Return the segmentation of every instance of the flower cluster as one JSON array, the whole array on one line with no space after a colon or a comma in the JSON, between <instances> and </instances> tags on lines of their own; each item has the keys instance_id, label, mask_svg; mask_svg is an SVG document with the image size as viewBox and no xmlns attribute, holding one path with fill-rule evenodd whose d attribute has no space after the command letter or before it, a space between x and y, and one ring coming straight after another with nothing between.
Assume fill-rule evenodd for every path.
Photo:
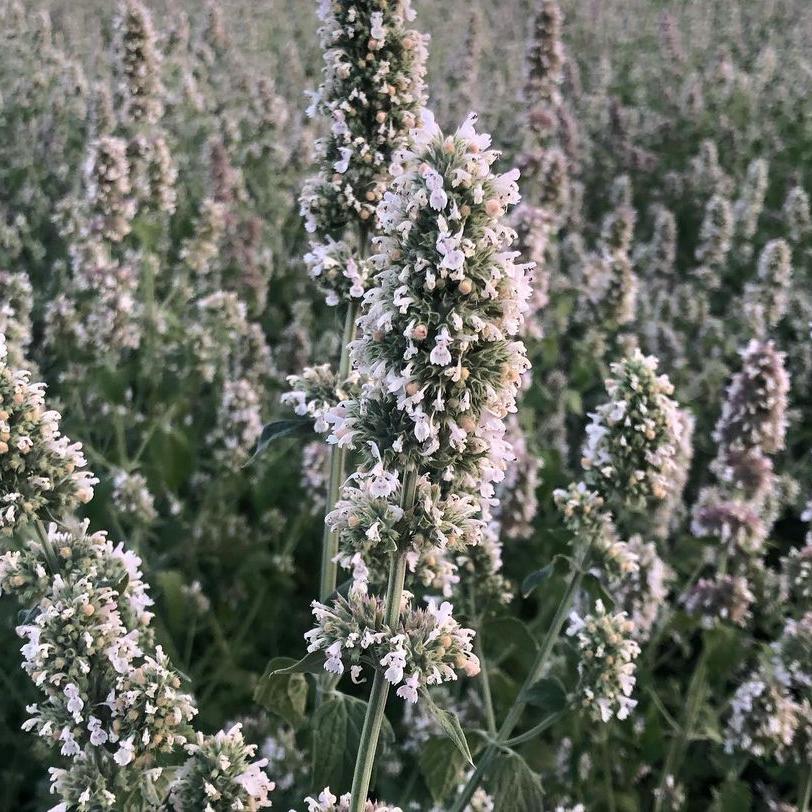
<instances>
[{"instance_id":1,"label":"flower cluster","mask_svg":"<svg viewBox=\"0 0 812 812\"><path fill-rule=\"evenodd\" d=\"M66 514L93 497L93 487L98 481L90 472L83 470L86 464L80 445L61 435L58 413L45 407L44 384L30 383L30 373L12 367L8 364L5 340L0 334L0 473L3 479L0 494L0 535L8 535L37 516Z\"/></svg>"},{"instance_id":2,"label":"flower cluster","mask_svg":"<svg viewBox=\"0 0 812 812\"><path fill-rule=\"evenodd\" d=\"M26 351L31 340L31 313L33 306L33 290L28 276L23 272L12 273L0 270L0 288L4 292L0 304L0 335L5 336L6 348L8 363L15 368L23 365Z\"/></svg>"},{"instance_id":3,"label":"flower cluster","mask_svg":"<svg viewBox=\"0 0 812 812\"><path fill-rule=\"evenodd\" d=\"M676 475L676 459L683 423L678 416L678 405L670 397L674 389L666 375L656 376L657 361L653 356L646 357L637 348L629 357L610 366L614 376L606 380L606 389L610 399L591 414L582 459L587 481L610 498L620 498L627 507L641 509L653 501L662 501L668 494Z\"/></svg>"},{"instance_id":4,"label":"flower cluster","mask_svg":"<svg viewBox=\"0 0 812 812\"><path fill-rule=\"evenodd\" d=\"M152 616L147 608L152 602L141 579L139 558L119 545L114 547L104 533L88 534L87 522L75 531L61 531L52 523L45 538L30 543L24 550L6 553L0 561L0 581L3 591L16 593L35 609L16 631L26 642L22 649L25 670L45 696L46 701L28 708L30 716L24 727L47 739L58 739L64 756L79 757L91 747L111 752L116 763L123 767L154 752L169 751L186 741L186 727L197 711L190 697L180 691L181 681L159 646L152 651L152 635L148 625Z\"/></svg>"},{"instance_id":5,"label":"flower cluster","mask_svg":"<svg viewBox=\"0 0 812 812\"><path fill-rule=\"evenodd\" d=\"M323 651L325 655L324 670L341 675L348 664L353 682L360 681L364 664L384 670L384 676L391 685L399 685L396 695L411 703L417 702L419 689L457 679L457 670L472 676L479 672L479 662L472 649L473 630L461 627L453 618L451 604L444 601L439 606L431 600L426 609L413 609L407 599L396 630L383 623L383 608L380 598L355 592L348 599L338 598L331 607L314 601L313 610L317 625L305 634L309 652Z\"/></svg>"},{"instance_id":6,"label":"flower cluster","mask_svg":"<svg viewBox=\"0 0 812 812\"><path fill-rule=\"evenodd\" d=\"M807 612L798 621L789 618L779 639L771 645L767 658L737 690L732 700L725 745L729 752L742 751L756 757L771 757L780 763L791 761L801 764L808 764L812 755L812 702L809 697L812 684L812 613Z\"/></svg>"},{"instance_id":7,"label":"flower cluster","mask_svg":"<svg viewBox=\"0 0 812 812\"><path fill-rule=\"evenodd\" d=\"M597 558L605 570L615 579L620 580L638 570L637 555L626 542L620 540L611 515L604 507L605 499L595 491L589 490L584 482L570 483L567 489L556 489L553 494L556 505L562 515L565 525L571 532L579 545L589 550L593 560Z\"/></svg>"},{"instance_id":8,"label":"flower cluster","mask_svg":"<svg viewBox=\"0 0 812 812\"><path fill-rule=\"evenodd\" d=\"M327 787L319 793L317 798L306 796L307 812L349 812L351 796L348 792L339 798ZM367 800L364 806L363 812L402 812L400 807Z\"/></svg>"},{"instance_id":9,"label":"flower cluster","mask_svg":"<svg viewBox=\"0 0 812 812\"><path fill-rule=\"evenodd\" d=\"M576 638L579 655L578 667L579 681L577 692L580 703L589 711L596 720L607 722L615 716L621 720L626 718L637 703L631 696L636 682L634 662L640 652L640 648L633 638L634 624L626 616L625 612L608 614L601 600L595 602L595 612L582 618L576 612L570 613L570 624L566 631L567 635Z\"/></svg>"},{"instance_id":10,"label":"flower cluster","mask_svg":"<svg viewBox=\"0 0 812 812\"><path fill-rule=\"evenodd\" d=\"M711 628L719 621L726 621L739 626L745 626L751 617L750 609L755 600L747 579L740 575L721 574L713 578L701 578L690 590L683 601L686 612L699 617L701 625L705 628Z\"/></svg>"},{"instance_id":11,"label":"flower cluster","mask_svg":"<svg viewBox=\"0 0 812 812\"><path fill-rule=\"evenodd\" d=\"M353 350L356 366L370 379L359 401L340 405L329 418L335 423L332 439L342 445L375 442L401 468L413 466L490 499L512 455L503 438L503 418L513 410L521 376L528 365L522 344L514 339L521 326L529 290L523 265L515 265L516 254L508 250L515 233L499 221L508 205L518 200L515 171L496 177L489 171L498 154L490 149L490 137L476 133L471 116L454 135L444 138L427 112L420 127L414 131L414 150L402 153L402 168L377 210L384 236L378 240L379 253L371 259L379 269L375 287L367 294L365 311L359 321L363 333Z\"/></svg>"},{"instance_id":12,"label":"flower cluster","mask_svg":"<svg viewBox=\"0 0 812 812\"><path fill-rule=\"evenodd\" d=\"M696 536L710 535L719 538L727 555L733 555L733 573L714 587L708 581L703 587L704 596L696 595L698 605L727 607L724 617L745 619L748 606L753 598L747 585L740 582L751 562L761 556L767 538L785 498L780 479L774 474L771 456L784 448L789 386L789 379L784 367L784 356L775 349L773 343L752 340L742 353L742 368L731 380L714 434L718 444L717 455L711 465L719 484L702 489L693 509L691 530Z\"/></svg>"},{"instance_id":13,"label":"flower cluster","mask_svg":"<svg viewBox=\"0 0 812 812\"><path fill-rule=\"evenodd\" d=\"M255 756L256 747L245 742L240 725L236 724L227 731L222 731L208 736L198 733L195 741L186 745L191 757L179 770L170 790L169 805L174 812L218 812L222 810L245 810L249 812L273 806L268 796L275 786L263 769L268 764L267 759L251 760Z\"/></svg>"},{"instance_id":14,"label":"flower cluster","mask_svg":"<svg viewBox=\"0 0 812 812\"><path fill-rule=\"evenodd\" d=\"M373 572L378 583L384 579L389 553L406 550L413 567L420 561L424 566L429 556L442 558L446 552L456 553L481 542L484 530L479 501L474 495L451 493L443 496L440 486L432 483L426 475L418 479L414 507L406 511L401 507L402 491L399 474L385 471L378 450L373 448L373 456L379 460L369 471L358 471L349 478L342 491L342 497L325 519L331 530L337 530L342 561L345 566L355 566L359 554L365 565L364 575L368 577L367 568Z\"/></svg>"},{"instance_id":15,"label":"flower cluster","mask_svg":"<svg viewBox=\"0 0 812 812\"><path fill-rule=\"evenodd\" d=\"M283 404L291 405L296 415L311 417L314 421L314 430L319 433L326 433L331 428L327 420L327 413L339 403L354 397L358 392L362 376L353 371L345 381L338 381L334 372L328 364L304 368L303 373L289 375L287 381L291 389L282 395L281 400Z\"/></svg>"},{"instance_id":16,"label":"flower cluster","mask_svg":"<svg viewBox=\"0 0 812 812\"><path fill-rule=\"evenodd\" d=\"M409 0L366 0L360 3L321 3L319 11L321 26L319 30L325 62L324 80L314 97L311 114L320 113L329 121L330 134L316 144L322 169L307 185L300 201L308 231L324 235L341 231L350 219L358 218L362 223L370 222L389 178L389 166L394 152L405 145L408 131L414 126L425 99L423 82L427 52L425 37L405 26L415 17Z\"/></svg>"},{"instance_id":17,"label":"flower cluster","mask_svg":"<svg viewBox=\"0 0 812 812\"><path fill-rule=\"evenodd\" d=\"M113 489L112 500L120 514L128 520L138 524L149 524L157 518L158 514L155 507L154 498L148 487L147 479L140 472L119 470L113 473Z\"/></svg>"},{"instance_id":18,"label":"flower cluster","mask_svg":"<svg viewBox=\"0 0 812 812\"><path fill-rule=\"evenodd\" d=\"M117 72L116 96L125 120L136 125L142 123L155 124L163 114L163 89L160 73L160 55L157 48L156 37L151 15L138 0L123 0L114 21L115 60Z\"/></svg>"}]
</instances>

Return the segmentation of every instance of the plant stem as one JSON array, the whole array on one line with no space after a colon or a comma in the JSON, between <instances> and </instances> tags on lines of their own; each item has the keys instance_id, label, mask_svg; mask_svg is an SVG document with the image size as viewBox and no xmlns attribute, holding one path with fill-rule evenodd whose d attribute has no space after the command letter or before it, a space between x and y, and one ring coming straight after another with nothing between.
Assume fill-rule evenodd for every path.
<instances>
[{"instance_id":1,"label":"plant stem","mask_svg":"<svg viewBox=\"0 0 812 812\"><path fill-rule=\"evenodd\" d=\"M478 632L474 639L474 648L480 664L480 670L482 697L485 713L487 729L491 736L495 736L497 729L491 690L486 661L484 651L481 640L481 636Z\"/></svg>"},{"instance_id":2,"label":"plant stem","mask_svg":"<svg viewBox=\"0 0 812 812\"><path fill-rule=\"evenodd\" d=\"M572 568L568 585L559 603L554 616L540 647L533 665L524 682L497 735L496 741L489 743L482 755L474 772L452 806L451 812L463 812L488 770L499 748L509 741L514 728L521 718L526 707L524 697L528 689L543 675L554 646L580 586L589 552L588 547L581 560Z\"/></svg>"},{"instance_id":3,"label":"plant stem","mask_svg":"<svg viewBox=\"0 0 812 812\"><path fill-rule=\"evenodd\" d=\"M608 746L608 733L606 733L601 743L602 769L604 779L607 808L610 812L616 812L611 766L611 761Z\"/></svg>"},{"instance_id":4,"label":"plant stem","mask_svg":"<svg viewBox=\"0 0 812 812\"><path fill-rule=\"evenodd\" d=\"M806 767L802 775L799 789L798 800L798 812L809 812L812 799L812 763Z\"/></svg>"},{"instance_id":5,"label":"plant stem","mask_svg":"<svg viewBox=\"0 0 812 812\"><path fill-rule=\"evenodd\" d=\"M557 722L564 715L564 711L560 711L549 715L528 731L501 743L504 747L513 747L531 740Z\"/></svg>"},{"instance_id":6,"label":"plant stem","mask_svg":"<svg viewBox=\"0 0 812 812\"><path fill-rule=\"evenodd\" d=\"M679 732L672 740L667 754L655 799L654 812L662 812L666 788L670 776L676 777L678 766L683 757L686 746L697 716L705 690L707 657L708 652L707 648L703 648L691 677L685 704L685 714Z\"/></svg>"},{"instance_id":7,"label":"plant stem","mask_svg":"<svg viewBox=\"0 0 812 812\"><path fill-rule=\"evenodd\" d=\"M354 771L349 812L363 812L366 803L389 687L381 667L376 667ZM384 605L384 624L393 629L397 628L399 618L407 565L405 552L399 550L391 555L387 588ZM404 472L401 506L406 513L413 508L416 498L417 472L411 469Z\"/></svg>"},{"instance_id":8,"label":"plant stem","mask_svg":"<svg viewBox=\"0 0 812 812\"><path fill-rule=\"evenodd\" d=\"M337 582L337 564L334 559L338 553L338 534L328 528L325 523L323 538L320 587L320 600L326 601L335 590ZM332 511L339 497L341 487L346 479L346 448L333 444L330 449L328 484L325 513ZM350 369L350 343L354 337L358 306L356 302L352 301L347 305L342 342L342 350L336 379L339 386L347 379Z\"/></svg>"}]
</instances>

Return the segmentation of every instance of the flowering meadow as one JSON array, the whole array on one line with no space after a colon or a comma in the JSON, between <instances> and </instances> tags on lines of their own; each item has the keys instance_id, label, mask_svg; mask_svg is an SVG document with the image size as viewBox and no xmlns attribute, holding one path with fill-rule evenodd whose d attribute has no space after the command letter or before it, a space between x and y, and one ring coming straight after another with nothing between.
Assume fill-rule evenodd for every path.
<instances>
[{"instance_id":1,"label":"flowering meadow","mask_svg":"<svg viewBox=\"0 0 812 812\"><path fill-rule=\"evenodd\" d=\"M221 812L270 808L300 812L744 812L812 811L812 5L797 0L0 0L0 812Z\"/></svg>"}]
</instances>

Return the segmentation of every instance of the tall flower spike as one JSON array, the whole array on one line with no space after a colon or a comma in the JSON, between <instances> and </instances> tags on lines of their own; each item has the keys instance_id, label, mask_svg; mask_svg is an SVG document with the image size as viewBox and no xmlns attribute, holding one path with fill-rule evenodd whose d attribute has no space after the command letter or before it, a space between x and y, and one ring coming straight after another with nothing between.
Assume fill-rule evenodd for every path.
<instances>
[{"instance_id":1,"label":"tall flower spike","mask_svg":"<svg viewBox=\"0 0 812 812\"><path fill-rule=\"evenodd\" d=\"M425 99L426 37L406 27L415 17L410 0L365 0L361 2L320 3L320 35L325 61L324 80L315 95L309 114L322 113L329 125L329 134L316 143L320 172L306 183L299 202L307 230L318 238L307 258L310 271L324 289L329 305L362 297L370 276L366 261L354 255L356 248L339 241L347 225L373 226L374 212L390 179L391 163L395 152L406 145L409 130L414 127Z\"/></svg>"},{"instance_id":2,"label":"tall flower spike","mask_svg":"<svg viewBox=\"0 0 812 812\"><path fill-rule=\"evenodd\" d=\"M150 13L138 0L121 0L114 22L115 66L117 83L115 90L124 121L137 126L143 123L155 124L163 115L163 88L160 76L160 55L157 49L155 30Z\"/></svg>"},{"instance_id":3,"label":"tall flower spike","mask_svg":"<svg viewBox=\"0 0 812 812\"><path fill-rule=\"evenodd\" d=\"M644 509L648 503L665 500L676 478L677 457L684 421L679 418L678 404L670 397L674 389L666 375L656 375L657 360L635 349L630 356L611 365L612 377L606 380L606 391L611 399L592 412L582 459L588 482L611 501L617 501L632 509Z\"/></svg>"},{"instance_id":4,"label":"tall flower spike","mask_svg":"<svg viewBox=\"0 0 812 812\"><path fill-rule=\"evenodd\" d=\"M522 373L528 368L524 347L515 337L522 325L529 289L525 276L528 266L516 264L517 253L509 250L516 233L499 222L507 207L518 200L517 171L498 176L489 171L498 154L490 148L490 137L476 133L472 115L454 135L444 138L428 112L414 133L414 149L401 153L402 167L377 211L384 236L377 240L379 253L372 258L378 270L376 286L367 294L365 311L359 321L363 333L352 349L357 370L370 378L359 401L339 405L331 417L335 425L332 440L344 444L376 443L387 466L427 471L436 481L454 483L490 499L511 455L503 439L505 417L513 411Z\"/></svg>"}]
</instances>

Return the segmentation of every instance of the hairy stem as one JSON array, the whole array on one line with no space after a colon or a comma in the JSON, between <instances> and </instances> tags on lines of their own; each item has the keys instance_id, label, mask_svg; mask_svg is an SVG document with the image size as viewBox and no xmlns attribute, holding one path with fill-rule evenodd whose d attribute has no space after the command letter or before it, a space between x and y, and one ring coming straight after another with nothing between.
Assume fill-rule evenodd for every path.
<instances>
[{"instance_id":1,"label":"hairy stem","mask_svg":"<svg viewBox=\"0 0 812 812\"><path fill-rule=\"evenodd\" d=\"M682 760L692 729L695 725L705 691L706 683L707 649L704 647L692 674L686 699L684 716L679 731L672 739L666 758L655 798L654 812L661 812L664 803L666 787L670 776L676 777L680 761Z\"/></svg>"},{"instance_id":2,"label":"hairy stem","mask_svg":"<svg viewBox=\"0 0 812 812\"><path fill-rule=\"evenodd\" d=\"M334 559L338 553L338 534L324 525L323 537L320 588L320 600L326 601L335 590L337 583L337 564ZM346 478L346 465L347 449L334 444L330 449L328 484L325 513L332 511L339 497L340 490ZM350 370L350 343L354 337L358 307L356 302L352 301L347 305L342 342L342 351L336 379L340 386L347 378Z\"/></svg>"},{"instance_id":3,"label":"hairy stem","mask_svg":"<svg viewBox=\"0 0 812 812\"><path fill-rule=\"evenodd\" d=\"M481 756L474 772L452 806L451 812L462 812L467 806L476 790L484 778L499 748L509 741L514 728L521 718L526 707L525 696L527 691L544 673L558 637L580 586L589 552L588 548L581 559L572 569L567 587L559 602L556 611L532 666L494 741L490 742Z\"/></svg>"},{"instance_id":4,"label":"hairy stem","mask_svg":"<svg viewBox=\"0 0 812 812\"><path fill-rule=\"evenodd\" d=\"M377 666L370 695L354 771L349 812L362 812L366 803L389 689L389 684L384 677L384 671ZM391 628L396 628L399 620L407 564L405 552L399 550L391 555L387 588L384 605L384 623ZM415 470L409 470L404 474L401 505L406 513L413 508L416 496L417 476Z\"/></svg>"}]
</instances>

